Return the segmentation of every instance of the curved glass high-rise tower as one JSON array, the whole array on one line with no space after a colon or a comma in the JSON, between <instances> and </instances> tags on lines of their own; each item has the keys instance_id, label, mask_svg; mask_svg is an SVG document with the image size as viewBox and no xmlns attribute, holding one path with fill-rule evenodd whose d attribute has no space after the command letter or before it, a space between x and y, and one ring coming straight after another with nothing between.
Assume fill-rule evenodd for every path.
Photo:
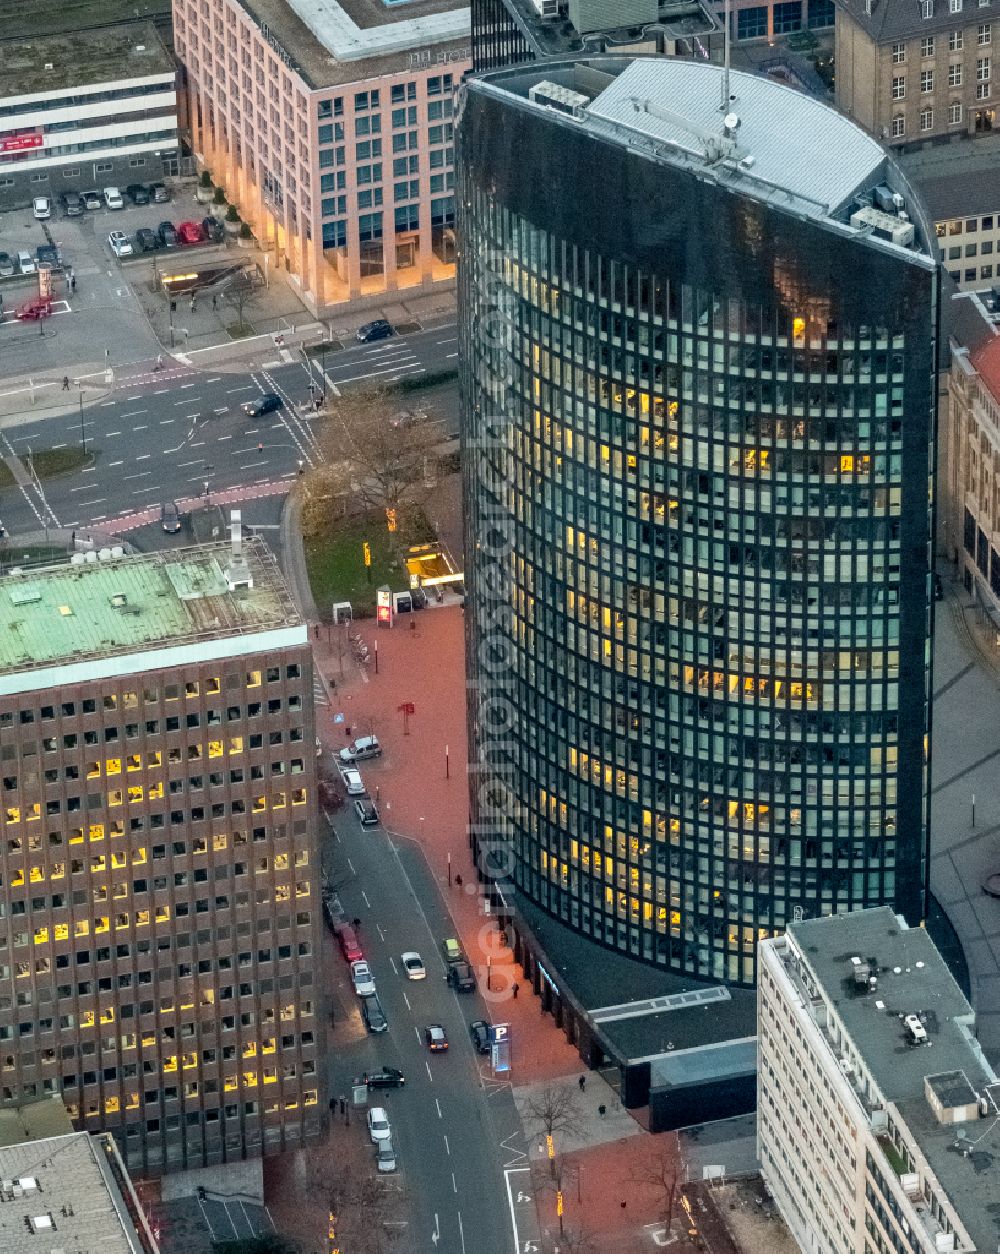
<instances>
[{"instance_id":1,"label":"curved glass high-rise tower","mask_svg":"<svg viewBox=\"0 0 1000 1254\"><path fill-rule=\"evenodd\" d=\"M462 403L467 523L472 839L534 902L594 941L688 976L752 984L756 942L792 919L889 902L915 923L924 916L926 864L937 279L928 224L890 157L872 138L824 105L770 80L733 73L727 106L721 68L667 59L596 58L508 69L467 83L458 133Z\"/></svg>"}]
</instances>

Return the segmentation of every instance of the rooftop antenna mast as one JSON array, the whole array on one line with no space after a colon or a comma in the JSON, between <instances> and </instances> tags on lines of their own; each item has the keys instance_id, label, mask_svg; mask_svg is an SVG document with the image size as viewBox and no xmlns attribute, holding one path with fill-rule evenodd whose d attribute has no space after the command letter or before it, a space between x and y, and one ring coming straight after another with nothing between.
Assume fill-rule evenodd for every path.
<instances>
[{"instance_id":1,"label":"rooftop antenna mast","mask_svg":"<svg viewBox=\"0 0 1000 1254\"><path fill-rule=\"evenodd\" d=\"M731 0L725 0L724 11L724 72L722 78L720 111L727 115L730 109L730 97L731 29Z\"/></svg>"}]
</instances>

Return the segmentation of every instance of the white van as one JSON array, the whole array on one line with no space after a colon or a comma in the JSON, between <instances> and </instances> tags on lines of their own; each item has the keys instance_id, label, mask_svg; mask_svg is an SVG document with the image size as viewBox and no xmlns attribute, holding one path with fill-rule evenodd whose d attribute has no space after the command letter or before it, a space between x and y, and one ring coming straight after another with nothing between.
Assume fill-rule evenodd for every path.
<instances>
[{"instance_id":1,"label":"white van","mask_svg":"<svg viewBox=\"0 0 1000 1254\"><path fill-rule=\"evenodd\" d=\"M32 274L36 272L36 265L35 260L31 252L27 250L19 250L17 254L17 259L19 271L22 275Z\"/></svg>"}]
</instances>

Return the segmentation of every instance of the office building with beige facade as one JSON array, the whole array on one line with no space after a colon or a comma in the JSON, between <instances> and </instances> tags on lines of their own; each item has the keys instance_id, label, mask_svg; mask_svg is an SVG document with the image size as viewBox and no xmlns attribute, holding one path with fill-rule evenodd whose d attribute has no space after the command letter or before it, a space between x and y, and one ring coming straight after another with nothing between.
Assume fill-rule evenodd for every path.
<instances>
[{"instance_id":1,"label":"office building with beige facade","mask_svg":"<svg viewBox=\"0 0 1000 1254\"><path fill-rule=\"evenodd\" d=\"M192 149L279 264L287 270L306 305L319 316L349 304L376 305L452 287L454 280L453 104L455 91L470 62L470 10L454 0L418 0L393 6L373 0L174 0L174 30Z\"/></svg>"},{"instance_id":2,"label":"office building with beige facade","mask_svg":"<svg viewBox=\"0 0 1000 1254\"><path fill-rule=\"evenodd\" d=\"M909 927L887 907L792 922L784 935L760 943L758 995L758 1152L763 1178L802 1252L816 1254L993 1254L1000 1242L995 1165L1000 1154L1000 1081L976 1040L975 1014L925 929Z\"/></svg>"},{"instance_id":3,"label":"office building with beige facade","mask_svg":"<svg viewBox=\"0 0 1000 1254\"><path fill-rule=\"evenodd\" d=\"M988 134L998 127L997 105L1000 93L995 37L1000 44L1000 0L859 0L838 0L835 31L836 105L885 144L904 147L965 136Z\"/></svg>"},{"instance_id":4,"label":"office building with beige facade","mask_svg":"<svg viewBox=\"0 0 1000 1254\"><path fill-rule=\"evenodd\" d=\"M78 1130L112 1132L130 1169L152 1174L231 1161L301 1146L320 1134L325 1106L319 1054L319 867L317 854L312 670L307 628L294 608L273 558L258 540L244 546L223 544L142 556L105 552L106 561L54 565L0 578L0 879L0 1107L61 1094Z\"/></svg>"}]
</instances>

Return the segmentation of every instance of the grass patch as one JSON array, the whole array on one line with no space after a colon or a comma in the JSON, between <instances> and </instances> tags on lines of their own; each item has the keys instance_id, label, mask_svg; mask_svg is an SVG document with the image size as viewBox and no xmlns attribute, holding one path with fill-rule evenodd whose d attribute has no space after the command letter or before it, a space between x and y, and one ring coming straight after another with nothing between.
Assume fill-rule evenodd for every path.
<instances>
[{"instance_id":1,"label":"grass patch","mask_svg":"<svg viewBox=\"0 0 1000 1254\"><path fill-rule=\"evenodd\" d=\"M393 538L387 531L384 512L374 511L369 514L336 520L329 535L304 540L307 569L314 598L324 621L330 617L332 602L351 601L355 616L361 617L374 612L377 586L387 583L397 591L406 586ZM370 546L372 564L366 574L363 557L363 547L366 539Z\"/></svg>"},{"instance_id":2,"label":"grass patch","mask_svg":"<svg viewBox=\"0 0 1000 1254\"><path fill-rule=\"evenodd\" d=\"M387 385L387 390L408 394L455 381L459 377L457 368L425 372L423 375L405 376Z\"/></svg>"},{"instance_id":3,"label":"grass patch","mask_svg":"<svg viewBox=\"0 0 1000 1254\"><path fill-rule=\"evenodd\" d=\"M39 480L47 479L78 472L93 465L95 461L95 453L90 450L84 452L82 448L74 447L40 450L24 458L24 462Z\"/></svg>"},{"instance_id":4,"label":"grass patch","mask_svg":"<svg viewBox=\"0 0 1000 1254\"><path fill-rule=\"evenodd\" d=\"M251 337L256 334L255 327L250 322L244 321L226 325L224 329L232 340Z\"/></svg>"}]
</instances>

